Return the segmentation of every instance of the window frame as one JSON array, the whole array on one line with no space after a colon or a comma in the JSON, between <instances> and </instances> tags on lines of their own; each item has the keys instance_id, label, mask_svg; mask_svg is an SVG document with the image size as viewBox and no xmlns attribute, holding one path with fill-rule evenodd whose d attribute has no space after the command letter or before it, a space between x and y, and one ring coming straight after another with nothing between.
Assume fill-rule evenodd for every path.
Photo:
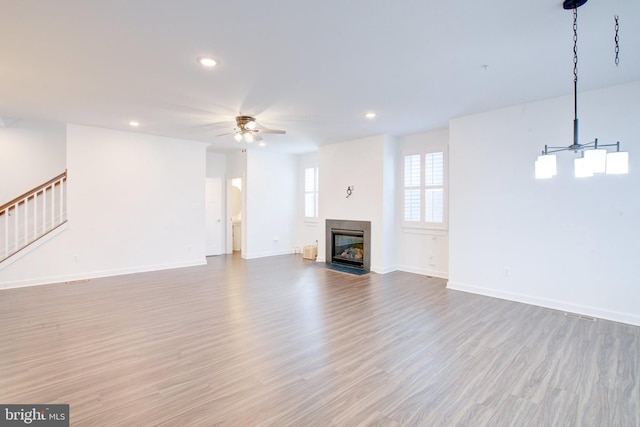
<instances>
[{"instance_id":1,"label":"window frame","mask_svg":"<svg viewBox=\"0 0 640 427\"><path fill-rule=\"evenodd\" d=\"M400 170L401 176L401 189L400 193L401 217L401 227L409 229L416 229L448 231L448 212L449 208L448 187L448 150L446 145L436 145L434 144L424 148L404 151L401 154L401 166ZM443 205L442 216L443 222L426 221L426 214L425 195L427 190L440 189L442 189ZM426 185L426 165L425 161L427 154L442 153L443 159L443 170L442 185ZM405 205L405 194L407 190L419 190L420 194L420 219L416 221L410 221L405 219L406 206ZM419 186L412 185L406 186L406 167L405 163L408 156L415 156L420 155L420 164L419 168L420 172Z\"/></svg>"}]
</instances>

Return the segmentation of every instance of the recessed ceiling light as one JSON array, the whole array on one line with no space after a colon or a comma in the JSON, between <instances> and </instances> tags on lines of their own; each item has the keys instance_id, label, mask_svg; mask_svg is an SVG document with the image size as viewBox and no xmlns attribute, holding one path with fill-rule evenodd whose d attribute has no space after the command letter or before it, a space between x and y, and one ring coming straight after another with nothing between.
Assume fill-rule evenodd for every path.
<instances>
[{"instance_id":1,"label":"recessed ceiling light","mask_svg":"<svg viewBox=\"0 0 640 427\"><path fill-rule=\"evenodd\" d=\"M200 56L202 57L198 57L198 62L202 65L209 68L212 68L218 65L219 63L218 61L210 57Z\"/></svg>"},{"instance_id":2,"label":"recessed ceiling light","mask_svg":"<svg viewBox=\"0 0 640 427\"><path fill-rule=\"evenodd\" d=\"M372 112L368 112L370 113L366 113L365 116L368 119L374 119L376 116L376 114Z\"/></svg>"},{"instance_id":3,"label":"recessed ceiling light","mask_svg":"<svg viewBox=\"0 0 640 427\"><path fill-rule=\"evenodd\" d=\"M259 142L259 146L263 147L267 145L266 144L264 141L260 141L262 142Z\"/></svg>"},{"instance_id":4,"label":"recessed ceiling light","mask_svg":"<svg viewBox=\"0 0 640 427\"><path fill-rule=\"evenodd\" d=\"M141 124L137 121L133 121L133 120L129 122L129 125L133 127L137 127Z\"/></svg>"}]
</instances>

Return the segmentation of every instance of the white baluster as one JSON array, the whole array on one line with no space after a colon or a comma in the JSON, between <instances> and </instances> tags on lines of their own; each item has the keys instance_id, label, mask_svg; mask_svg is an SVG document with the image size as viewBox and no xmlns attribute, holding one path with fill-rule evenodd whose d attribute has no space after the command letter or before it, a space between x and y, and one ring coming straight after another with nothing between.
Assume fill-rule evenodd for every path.
<instances>
[{"instance_id":1,"label":"white baluster","mask_svg":"<svg viewBox=\"0 0 640 427\"><path fill-rule=\"evenodd\" d=\"M28 197L26 197L24 203L24 215L23 219L24 223L24 235L23 239L24 241L23 245L27 244L29 240L28 225Z\"/></svg>"},{"instance_id":2,"label":"white baluster","mask_svg":"<svg viewBox=\"0 0 640 427\"><path fill-rule=\"evenodd\" d=\"M14 206L14 251L17 250L19 243L19 216L18 212L19 202L17 202Z\"/></svg>"},{"instance_id":3,"label":"white baluster","mask_svg":"<svg viewBox=\"0 0 640 427\"><path fill-rule=\"evenodd\" d=\"M3 215L2 215L4 222L4 251L3 258L9 255L9 218L8 214L9 212L9 208L6 208Z\"/></svg>"},{"instance_id":4,"label":"white baluster","mask_svg":"<svg viewBox=\"0 0 640 427\"><path fill-rule=\"evenodd\" d=\"M46 229L46 210L47 206L46 199L46 192L44 188L42 191L42 228L41 233L44 234Z\"/></svg>"},{"instance_id":5,"label":"white baluster","mask_svg":"<svg viewBox=\"0 0 640 427\"><path fill-rule=\"evenodd\" d=\"M51 204L52 202L51 209L51 219L49 230L53 229L55 222L55 209L56 205L55 200L55 184L54 182L51 186Z\"/></svg>"},{"instance_id":6,"label":"white baluster","mask_svg":"<svg viewBox=\"0 0 640 427\"><path fill-rule=\"evenodd\" d=\"M36 192L33 197L33 233L34 239L38 236L37 225L37 211L38 207L37 198L37 192Z\"/></svg>"},{"instance_id":7,"label":"white baluster","mask_svg":"<svg viewBox=\"0 0 640 427\"><path fill-rule=\"evenodd\" d=\"M64 220L64 205L65 207L64 198L65 194L64 187L64 178L63 178L59 181L60 183L60 189L59 194L60 198L59 203L59 224L63 222Z\"/></svg>"}]
</instances>

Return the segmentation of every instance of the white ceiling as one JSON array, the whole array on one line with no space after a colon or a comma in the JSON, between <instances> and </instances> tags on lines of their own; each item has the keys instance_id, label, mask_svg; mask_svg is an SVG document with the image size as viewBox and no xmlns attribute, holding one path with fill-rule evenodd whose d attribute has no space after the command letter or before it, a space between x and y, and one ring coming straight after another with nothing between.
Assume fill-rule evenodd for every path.
<instances>
[{"instance_id":1,"label":"white ceiling","mask_svg":"<svg viewBox=\"0 0 640 427\"><path fill-rule=\"evenodd\" d=\"M239 114L255 115L267 127L287 130L287 135L265 135L266 149L297 153L315 150L317 146L375 134L401 135L446 127L451 118L502 107L572 93L572 12L563 10L561 0L514 1L510 0L326 0L322 1L124 0L5 1L0 11L0 117L53 120L210 142L214 150L223 151L239 147L231 136L215 137L234 128L233 117ZM578 11L580 90L592 89L640 79L640 0L591 0ZM620 67L614 65L614 14L620 15ZM210 55L222 61L215 70L206 70L195 61L199 55ZM127 125L132 118L142 123L135 131ZM379 115L374 121L363 118L369 110Z\"/></svg>"}]
</instances>

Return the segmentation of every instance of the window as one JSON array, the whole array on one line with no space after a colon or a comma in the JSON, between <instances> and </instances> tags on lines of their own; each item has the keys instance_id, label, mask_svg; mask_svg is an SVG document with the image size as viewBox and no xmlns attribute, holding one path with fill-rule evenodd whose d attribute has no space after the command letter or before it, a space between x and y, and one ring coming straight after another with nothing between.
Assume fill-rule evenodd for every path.
<instances>
[{"instance_id":1,"label":"window","mask_svg":"<svg viewBox=\"0 0 640 427\"><path fill-rule=\"evenodd\" d=\"M404 155L404 222L411 225L439 228L445 228L446 199L445 194L445 151L435 151L418 154Z\"/></svg>"},{"instance_id":2,"label":"window","mask_svg":"<svg viewBox=\"0 0 640 427\"><path fill-rule=\"evenodd\" d=\"M305 172L304 183L305 187L304 202L305 218L318 218L318 167L314 168L305 168Z\"/></svg>"}]
</instances>

